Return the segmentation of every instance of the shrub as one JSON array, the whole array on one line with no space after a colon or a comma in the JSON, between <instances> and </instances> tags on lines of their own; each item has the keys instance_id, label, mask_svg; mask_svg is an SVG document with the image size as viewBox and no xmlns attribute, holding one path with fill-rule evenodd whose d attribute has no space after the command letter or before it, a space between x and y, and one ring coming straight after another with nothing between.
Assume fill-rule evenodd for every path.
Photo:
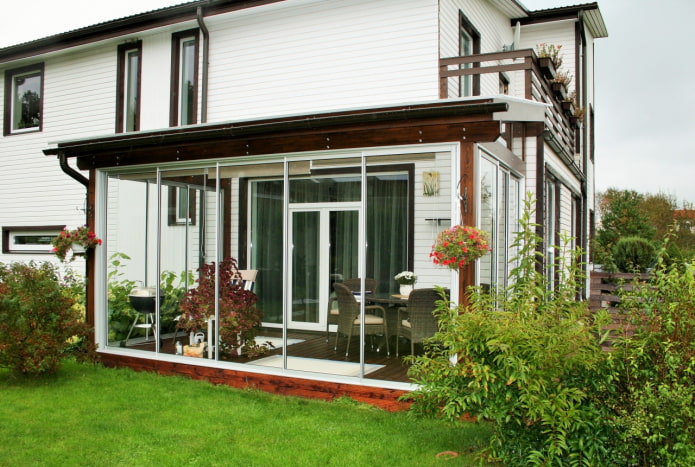
<instances>
[{"instance_id":1,"label":"shrub","mask_svg":"<svg viewBox=\"0 0 695 467\"><path fill-rule=\"evenodd\" d=\"M621 306L633 327L635 333L617 339L611 362L617 390L611 403L615 407L619 438L625 464L630 465L695 465L695 278L695 264L690 264L685 272L677 263L667 267L665 257L669 242L669 237L659 253L655 270L651 281L640 283L636 281L621 294Z\"/></svg>"},{"instance_id":2,"label":"shrub","mask_svg":"<svg viewBox=\"0 0 695 467\"><path fill-rule=\"evenodd\" d=\"M611 454L608 448L612 433L609 411L602 402L603 395L610 387L610 375L605 371L607 357L601 349L601 328L608 322L605 312L592 319L586 303L575 300L580 272L578 260L580 251L558 255L569 263L557 265L561 281L552 291L540 266L543 258L538 248L542 241L535 233L535 225L530 223L532 200L528 199L514 247L521 253L515 260L518 265L511 273L512 286L498 293L485 293L479 288L470 290L469 306L450 309L448 302L441 302L437 309L440 331L427 343L424 356L410 357L410 377L421 386L408 396L413 402L413 410L418 413L456 419L466 414L493 424L493 434L488 450L490 457L507 465L604 465Z\"/></svg>"},{"instance_id":3,"label":"shrub","mask_svg":"<svg viewBox=\"0 0 695 467\"><path fill-rule=\"evenodd\" d=\"M137 314L136 310L130 305L129 293L139 284L136 281L127 279L121 269L126 261L131 259L127 254L115 252L110 258L109 270L107 278L108 296L108 333L110 342L122 340L126 338L131 325Z\"/></svg>"},{"instance_id":4,"label":"shrub","mask_svg":"<svg viewBox=\"0 0 695 467\"><path fill-rule=\"evenodd\" d=\"M32 264L14 263L7 265L0 265L0 364L19 374L36 375L54 372L69 349L79 350L77 356L81 358L93 358L93 350L89 335L91 330L83 318L83 310L73 296L76 289L75 284L62 284L56 267L50 263Z\"/></svg>"},{"instance_id":5,"label":"shrub","mask_svg":"<svg viewBox=\"0 0 695 467\"><path fill-rule=\"evenodd\" d=\"M631 236L631 237L621 237L613 248L613 261L620 272L644 272L649 268L653 266L656 258L656 251L652 243L645 239L640 237Z\"/></svg>"}]
</instances>

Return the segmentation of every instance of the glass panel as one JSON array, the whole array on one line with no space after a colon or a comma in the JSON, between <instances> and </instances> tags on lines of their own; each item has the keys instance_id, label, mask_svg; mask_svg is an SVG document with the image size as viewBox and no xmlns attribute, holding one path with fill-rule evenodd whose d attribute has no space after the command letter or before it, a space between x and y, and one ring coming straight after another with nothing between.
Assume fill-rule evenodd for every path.
<instances>
[{"instance_id":1,"label":"glass panel","mask_svg":"<svg viewBox=\"0 0 695 467\"><path fill-rule=\"evenodd\" d=\"M473 38L462 28L460 32L460 52L461 56L468 56L472 54L473 46ZM472 95L472 76L462 76L461 79L460 88L461 97ZM470 63L466 63L461 66L462 69L470 69L473 65Z\"/></svg>"},{"instance_id":2,"label":"glass panel","mask_svg":"<svg viewBox=\"0 0 695 467\"><path fill-rule=\"evenodd\" d=\"M291 288L291 325L306 323L318 323L319 317L319 290L321 273L321 252L322 248L321 235L321 214L319 210L309 212L293 212L291 220L291 275L292 279Z\"/></svg>"},{"instance_id":3,"label":"glass panel","mask_svg":"<svg viewBox=\"0 0 695 467\"><path fill-rule=\"evenodd\" d=\"M497 265L497 278L496 283L497 287L502 288L506 287L508 273L507 269L508 249L508 223L507 216L509 215L508 194L508 173L498 168L499 192L498 200L497 227L497 234L496 245L494 243L492 255L496 257Z\"/></svg>"},{"instance_id":4,"label":"glass panel","mask_svg":"<svg viewBox=\"0 0 695 467\"><path fill-rule=\"evenodd\" d=\"M139 50L131 50L126 53L125 98L125 131L135 131L138 127L137 115L138 93L138 85L139 65L140 55Z\"/></svg>"},{"instance_id":5,"label":"glass panel","mask_svg":"<svg viewBox=\"0 0 695 467\"><path fill-rule=\"evenodd\" d=\"M258 270L258 277L254 290L258 297L258 306L263 310L264 322L275 324L282 324L283 260L283 246L284 242L283 221L283 180L278 180L252 182L250 190L250 265L252 269Z\"/></svg>"},{"instance_id":6,"label":"glass panel","mask_svg":"<svg viewBox=\"0 0 695 467\"><path fill-rule=\"evenodd\" d=\"M375 279L379 285L377 291L391 294L398 293L398 284L393 277L400 272L409 269L408 258L409 258L408 247L409 223L408 212L409 185L407 173L386 173L379 174L369 174L367 178L367 244L366 265L367 277Z\"/></svg>"},{"instance_id":7,"label":"glass panel","mask_svg":"<svg viewBox=\"0 0 695 467\"><path fill-rule=\"evenodd\" d=\"M480 158L480 228L489 234L490 239L490 243L496 251L497 225L496 227L498 195L497 194L497 167L494 163L484 158ZM479 260L479 278L481 286L486 290L489 290L495 286L495 279L496 275L495 270L495 258L498 252L494 251L492 253L488 253Z\"/></svg>"},{"instance_id":8,"label":"glass panel","mask_svg":"<svg viewBox=\"0 0 695 467\"><path fill-rule=\"evenodd\" d=\"M546 243L546 270L548 287L552 289L555 282L554 278L555 274L555 261L556 255L555 248L557 244L555 233L556 216L555 203L555 192L556 186L554 182L548 181L546 184Z\"/></svg>"},{"instance_id":9,"label":"glass panel","mask_svg":"<svg viewBox=\"0 0 695 467\"><path fill-rule=\"evenodd\" d=\"M192 38L181 40L181 53L180 62L181 66L180 81L180 125L186 125L195 123L195 116L194 112L195 106L195 50L196 40Z\"/></svg>"},{"instance_id":10,"label":"glass panel","mask_svg":"<svg viewBox=\"0 0 695 467\"><path fill-rule=\"evenodd\" d=\"M40 126L41 118L41 73L33 73L13 77L13 94L12 125L13 130L18 130L36 128Z\"/></svg>"},{"instance_id":11,"label":"glass panel","mask_svg":"<svg viewBox=\"0 0 695 467\"><path fill-rule=\"evenodd\" d=\"M360 198L360 176L342 176L340 177L324 177L302 178L292 179L290 183L290 203L308 203L331 202L359 202Z\"/></svg>"},{"instance_id":12,"label":"glass panel","mask_svg":"<svg viewBox=\"0 0 695 467\"><path fill-rule=\"evenodd\" d=\"M108 291L108 345L138 348L149 350L154 350L154 316L153 297L141 300L143 306L138 311L131 305L130 294L136 287L143 288L155 286L156 268L157 198L156 173L143 173L108 177L108 183L106 244L108 259L107 287Z\"/></svg>"}]
</instances>

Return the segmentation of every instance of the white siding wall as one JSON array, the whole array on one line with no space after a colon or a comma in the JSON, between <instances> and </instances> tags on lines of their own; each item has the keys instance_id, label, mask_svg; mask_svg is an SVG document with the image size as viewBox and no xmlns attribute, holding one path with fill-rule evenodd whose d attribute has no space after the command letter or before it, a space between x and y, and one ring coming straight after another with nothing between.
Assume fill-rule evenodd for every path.
<instances>
[{"instance_id":1,"label":"white siding wall","mask_svg":"<svg viewBox=\"0 0 695 467\"><path fill-rule=\"evenodd\" d=\"M85 187L69 177L60 169L56 158L45 156L42 151L52 142L67 139L88 137L113 131L114 119L116 48L90 48L77 51L71 51L59 56L55 55L0 67L0 102L4 107L4 70L44 62L43 131L16 135L0 138L0 156L2 167L0 171L0 184L3 188L0 204L0 226L66 225L73 227L84 224ZM4 262L28 260L32 255L0 255L0 261ZM33 256L38 260L54 259L52 255Z\"/></svg>"},{"instance_id":2,"label":"white siding wall","mask_svg":"<svg viewBox=\"0 0 695 467\"><path fill-rule=\"evenodd\" d=\"M440 45L440 57L458 56L459 52L459 11L461 11L480 33L481 47L481 53L489 53L502 51L503 45L513 42L513 29L510 25L510 18L484 0L441 0L440 5L441 10L440 17L441 38ZM481 95L499 95L499 78L497 73L481 75ZM450 85L450 93L458 87ZM513 89L509 89L511 95L517 95ZM511 76L513 84L516 79ZM523 88L523 81L519 85Z\"/></svg>"},{"instance_id":3,"label":"white siding wall","mask_svg":"<svg viewBox=\"0 0 695 467\"><path fill-rule=\"evenodd\" d=\"M523 26L521 32L521 41L520 48L527 48L536 49L537 45L542 43L562 46L560 54L563 60L563 63L559 71L568 72L574 77L568 88L568 93L575 90L576 78L574 78L575 72L576 57L575 48L575 28L576 20L567 20L557 22Z\"/></svg>"},{"instance_id":4,"label":"white siding wall","mask_svg":"<svg viewBox=\"0 0 695 467\"><path fill-rule=\"evenodd\" d=\"M245 10L237 13L206 19L210 33L209 122L368 106L375 106L437 98L437 0L411 0L330 2L311 0L295 0L264 8Z\"/></svg>"},{"instance_id":5,"label":"white siding wall","mask_svg":"<svg viewBox=\"0 0 695 467\"><path fill-rule=\"evenodd\" d=\"M419 277L415 288L424 288L438 286L448 287L451 281L451 271L447 268L434 265L428 256L439 232L457 223L459 219L451 219L451 200L452 192L458 180L452 177L451 160L451 153L437 153L434 161L418 161L415 166L414 245L414 272ZM423 172L438 171L440 178L440 192L438 196L423 197ZM434 218L447 219L440 222L424 220L428 218Z\"/></svg>"}]
</instances>

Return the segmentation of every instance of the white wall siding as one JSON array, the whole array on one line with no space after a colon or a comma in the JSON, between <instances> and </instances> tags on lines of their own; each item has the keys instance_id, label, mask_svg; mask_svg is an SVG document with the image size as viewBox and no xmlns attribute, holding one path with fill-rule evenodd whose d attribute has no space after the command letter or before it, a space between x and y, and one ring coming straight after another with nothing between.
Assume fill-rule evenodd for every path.
<instances>
[{"instance_id":1,"label":"white wall siding","mask_svg":"<svg viewBox=\"0 0 695 467\"><path fill-rule=\"evenodd\" d=\"M430 100L438 97L437 70L437 5L435 0L398 0L375 2L362 0L347 2L292 1L280 4L259 14L255 9L208 19L211 56L208 105L210 122L358 107L397 104L406 101Z\"/></svg>"},{"instance_id":2,"label":"white wall siding","mask_svg":"<svg viewBox=\"0 0 695 467\"><path fill-rule=\"evenodd\" d=\"M433 245L439 232L448 228L457 223L459 219L451 219L451 200L452 192L458 180L452 176L451 160L452 156L450 152L436 153L434 160L417 162L415 166L414 227L414 272L419 277L415 288L424 288L438 286L448 287L451 281L451 269L434 265L429 257ZM436 196L423 196L423 172L435 171L439 172L440 182L440 193ZM425 219L443 219L440 222Z\"/></svg>"},{"instance_id":3,"label":"white wall siding","mask_svg":"<svg viewBox=\"0 0 695 467\"><path fill-rule=\"evenodd\" d=\"M440 19L441 38L440 43L440 57L458 56L459 52L459 12L463 12L466 17L480 33L481 53L489 53L502 51L502 47L506 44L510 44L513 40L513 29L510 25L510 18L484 0L443 0L439 3L441 8ZM481 95L494 95L499 94L499 75L495 73L481 75ZM454 85L449 85L450 93L458 88ZM451 83L457 81L453 77Z\"/></svg>"}]
</instances>

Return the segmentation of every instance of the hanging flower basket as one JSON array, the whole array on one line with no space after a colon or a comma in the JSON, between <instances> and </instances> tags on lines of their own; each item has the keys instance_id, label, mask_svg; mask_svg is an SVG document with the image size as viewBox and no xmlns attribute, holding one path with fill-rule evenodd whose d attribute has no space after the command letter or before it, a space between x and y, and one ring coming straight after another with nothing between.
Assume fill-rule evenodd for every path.
<instances>
[{"instance_id":1,"label":"hanging flower basket","mask_svg":"<svg viewBox=\"0 0 695 467\"><path fill-rule=\"evenodd\" d=\"M471 226L457 225L439 233L436 242L433 246L430 255L434 264L448 267L451 269L460 269L481 257L491 250L489 246L488 235L487 233Z\"/></svg>"},{"instance_id":2,"label":"hanging flower basket","mask_svg":"<svg viewBox=\"0 0 695 467\"><path fill-rule=\"evenodd\" d=\"M60 260L64 262L69 251L73 252L73 259L74 255L83 254L88 250L102 244L102 240L97 237L95 233L85 226L81 226L73 230L66 229L60 232L58 236L53 239L52 243L53 247L53 251Z\"/></svg>"}]
</instances>

